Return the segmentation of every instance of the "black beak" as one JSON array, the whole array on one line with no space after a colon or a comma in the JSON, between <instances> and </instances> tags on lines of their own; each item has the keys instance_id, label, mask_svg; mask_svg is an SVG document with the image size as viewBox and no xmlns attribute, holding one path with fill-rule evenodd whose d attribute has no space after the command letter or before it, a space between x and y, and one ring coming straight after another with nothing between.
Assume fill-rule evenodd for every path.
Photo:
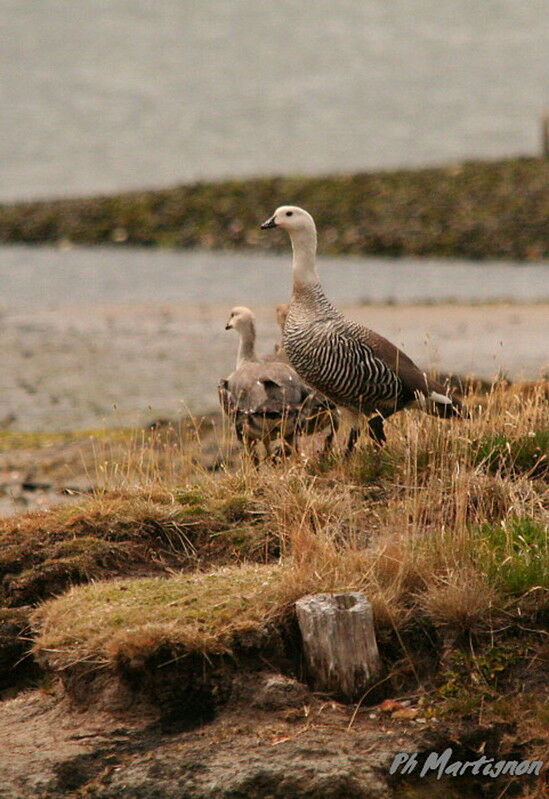
<instances>
[{"instance_id":1,"label":"black beak","mask_svg":"<svg viewBox=\"0 0 549 799\"><path fill-rule=\"evenodd\" d=\"M274 215L259 226L263 230L274 228L277 226L275 221L275 217Z\"/></svg>"}]
</instances>

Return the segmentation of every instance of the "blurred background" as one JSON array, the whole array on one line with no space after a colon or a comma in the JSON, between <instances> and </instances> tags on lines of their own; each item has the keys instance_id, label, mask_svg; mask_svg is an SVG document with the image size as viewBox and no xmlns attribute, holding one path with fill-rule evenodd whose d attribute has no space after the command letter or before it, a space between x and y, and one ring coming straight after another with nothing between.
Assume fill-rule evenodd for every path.
<instances>
[{"instance_id":1,"label":"blurred background","mask_svg":"<svg viewBox=\"0 0 549 799\"><path fill-rule=\"evenodd\" d=\"M175 184L199 178L279 174L313 174L444 163L466 158L493 158L540 153L540 117L548 100L549 6L545 0L457 0L448 4L430 0L315 1L209 0L116 0L4 0L2 7L2 86L0 124L0 200L75 195Z\"/></svg>"},{"instance_id":2,"label":"blurred background","mask_svg":"<svg viewBox=\"0 0 549 799\"><path fill-rule=\"evenodd\" d=\"M155 418L216 408L216 381L232 369L237 341L223 326L232 304L250 305L258 314L259 352L270 351L278 335L272 308L287 299L290 285L288 245L281 239L265 245L256 225L281 202L302 202L315 214L321 233L321 275L331 295L346 311L403 346L421 366L491 378L502 372L514 379L537 377L547 367L547 301L547 159L543 157L542 120L548 103L549 3L545 0L457 0L451 3L421 0L315 2L239 0L117 0L3 0L1 25L0 156L0 350L4 367L0 427L11 430L52 430L141 424ZM285 175L286 183L255 184L246 179ZM207 183L190 193L170 189L200 180ZM58 206L53 200L76 197L90 199ZM280 253L260 253L260 246L275 247ZM343 185L329 176L347 174Z\"/></svg>"}]
</instances>

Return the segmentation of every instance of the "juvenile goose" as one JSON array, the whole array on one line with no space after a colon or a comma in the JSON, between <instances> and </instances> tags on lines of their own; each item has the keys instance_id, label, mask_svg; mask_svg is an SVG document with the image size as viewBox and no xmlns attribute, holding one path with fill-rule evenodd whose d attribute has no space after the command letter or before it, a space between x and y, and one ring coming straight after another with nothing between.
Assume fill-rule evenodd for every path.
<instances>
[{"instance_id":1,"label":"juvenile goose","mask_svg":"<svg viewBox=\"0 0 549 799\"><path fill-rule=\"evenodd\" d=\"M262 360L266 362L277 361L275 362L290 363L284 350L283 343L283 333L285 321L289 306L286 304L276 306L275 312L277 321L280 328L281 334L280 339L275 344L272 352L262 357Z\"/></svg>"},{"instance_id":2,"label":"juvenile goose","mask_svg":"<svg viewBox=\"0 0 549 799\"><path fill-rule=\"evenodd\" d=\"M298 421L303 399L303 383L289 364L274 361L267 363L258 361L255 351L255 319L251 310L245 307L234 307L225 328L238 330L240 337L235 371L226 379L220 381L218 385L219 398L222 409L234 422L237 437L257 462L257 443L262 442L268 455L270 455L270 442L279 436L288 445L292 445L298 430Z\"/></svg>"},{"instance_id":3,"label":"juvenile goose","mask_svg":"<svg viewBox=\"0 0 549 799\"><path fill-rule=\"evenodd\" d=\"M462 416L461 402L457 397L447 395L442 385L426 376L409 357L380 335L357 323L346 319L328 300L320 284L316 266L317 235L314 220L308 212L296 206L281 206L261 225L262 229L281 228L289 233L293 252L293 291L283 337L284 349L291 364L303 380L341 407L351 412L353 421L346 452L351 452L359 436L358 414L370 415L369 432L376 445L381 446L385 442L384 420L406 406L417 405L432 414L443 417Z\"/></svg>"}]
</instances>

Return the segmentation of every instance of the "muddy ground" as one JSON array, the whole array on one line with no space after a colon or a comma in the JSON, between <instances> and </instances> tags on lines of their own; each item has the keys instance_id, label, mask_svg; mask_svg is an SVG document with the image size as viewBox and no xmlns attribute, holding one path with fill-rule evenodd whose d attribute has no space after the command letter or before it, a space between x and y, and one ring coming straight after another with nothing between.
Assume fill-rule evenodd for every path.
<instances>
[{"instance_id":1,"label":"muddy ground","mask_svg":"<svg viewBox=\"0 0 549 799\"><path fill-rule=\"evenodd\" d=\"M164 724L152 711L138 707L122 716L101 708L76 708L53 689L28 692L4 703L0 727L0 796L21 799L40 797L93 797L97 799L159 799L176 796L185 799L407 799L426 797L433 799L475 799L480 796L524 796L540 782L534 778L444 778L439 783L433 774L423 778L391 776L389 769L396 752L442 751L450 745L454 760L477 760L482 752L488 757L527 758L525 746L513 742L514 724L449 723L424 718L413 701L404 701L404 719L376 708L359 709L310 694L305 687L289 680L281 692L279 679L266 674L242 681L230 703L214 720L194 729L180 729L177 724Z\"/></svg>"},{"instance_id":2,"label":"muddy ground","mask_svg":"<svg viewBox=\"0 0 549 799\"><path fill-rule=\"evenodd\" d=\"M233 369L238 341L234 332L224 330L229 308L221 305L149 304L121 306L86 305L46 311L6 311L0 323L0 356L2 361L0 430L46 431L139 426L159 417L178 418L186 411L200 413L218 408L217 381ZM417 306L356 306L343 308L348 315L377 330L406 351L421 367L490 379L502 372L514 379L536 379L548 366L549 304L496 304L472 306L453 305ZM257 350L261 354L271 351L278 334L272 306L256 307L258 338Z\"/></svg>"}]
</instances>

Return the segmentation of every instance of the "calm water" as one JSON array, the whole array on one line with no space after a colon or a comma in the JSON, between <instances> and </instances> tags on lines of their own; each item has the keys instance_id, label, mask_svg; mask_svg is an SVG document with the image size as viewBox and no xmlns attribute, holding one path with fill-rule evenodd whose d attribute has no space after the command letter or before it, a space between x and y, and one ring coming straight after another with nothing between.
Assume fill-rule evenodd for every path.
<instances>
[{"instance_id":1,"label":"calm water","mask_svg":"<svg viewBox=\"0 0 549 799\"><path fill-rule=\"evenodd\" d=\"M12 247L0 247L0 310L59 309L83 305L185 304L203 306L245 304L273 305L285 301L290 291L290 255L261 255L198 251L171 251L125 248L76 248L63 251L52 248ZM549 269L547 263L525 264L418 259L346 258L321 258L318 267L327 293L337 303L351 305L372 302L438 302L447 300L460 302L501 301L510 300L516 302L549 301Z\"/></svg>"},{"instance_id":2,"label":"calm water","mask_svg":"<svg viewBox=\"0 0 549 799\"><path fill-rule=\"evenodd\" d=\"M200 177L279 173L313 173L438 162L477 156L488 157L539 152L539 117L547 103L549 0L364 0L314 1L186 0L2 0L0 30L0 199L74 194L174 183Z\"/></svg>"}]
</instances>

